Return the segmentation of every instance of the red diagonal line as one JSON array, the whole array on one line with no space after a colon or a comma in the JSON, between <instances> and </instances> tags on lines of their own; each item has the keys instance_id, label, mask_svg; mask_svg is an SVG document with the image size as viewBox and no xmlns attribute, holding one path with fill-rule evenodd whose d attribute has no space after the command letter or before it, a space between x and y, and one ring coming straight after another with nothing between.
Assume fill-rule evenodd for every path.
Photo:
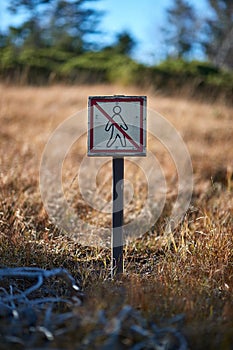
<instances>
[{"instance_id":1,"label":"red diagonal line","mask_svg":"<svg viewBox=\"0 0 233 350\"><path fill-rule=\"evenodd\" d=\"M101 113L119 130L117 131L120 131L133 145L134 146L138 149L140 149L140 146L125 132L107 113L100 105L99 106L95 100L94 103Z\"/></svg>"}]
</instances>

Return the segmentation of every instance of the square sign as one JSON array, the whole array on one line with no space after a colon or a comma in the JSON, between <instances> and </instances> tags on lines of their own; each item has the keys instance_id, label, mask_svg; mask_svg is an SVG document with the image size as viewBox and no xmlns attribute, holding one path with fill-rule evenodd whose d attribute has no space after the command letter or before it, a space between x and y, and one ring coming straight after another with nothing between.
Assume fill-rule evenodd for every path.
<instances>
[{"instance_id":1,"label":"square sign","mask_svg":"<svg viewBox=\"0 0 233 350\"><path fill-rule=\"evenodd\" d=\"M147 100L146 96L128 96L117 95L113 96L90 96L88 104L88 156L111 156L115 157L128 156L146 156L146 104Z\"/></svg>"}]
</instances>

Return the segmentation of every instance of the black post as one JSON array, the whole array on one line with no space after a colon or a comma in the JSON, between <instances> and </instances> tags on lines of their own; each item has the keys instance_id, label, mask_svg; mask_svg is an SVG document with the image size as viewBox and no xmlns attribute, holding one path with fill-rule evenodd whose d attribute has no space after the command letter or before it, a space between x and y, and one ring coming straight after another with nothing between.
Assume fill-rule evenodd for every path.
<instances>
[{"instance_id":1,"label":"black post","mask_svg":"<svg viewBox=\"0 0 233 350\"><path fill-rule=\"evenodd\" d=\"M112 225L112 278L116 274L123 273L123 199L124 187L123 183L124 179L124 158L113 158L113 202Z\"/></svg>"}]
</instances>

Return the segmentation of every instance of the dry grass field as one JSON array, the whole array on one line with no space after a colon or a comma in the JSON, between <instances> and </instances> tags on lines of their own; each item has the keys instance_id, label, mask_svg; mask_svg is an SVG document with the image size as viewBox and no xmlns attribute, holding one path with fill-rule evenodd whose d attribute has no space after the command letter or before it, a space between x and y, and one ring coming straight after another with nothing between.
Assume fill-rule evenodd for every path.
<instances>
[{"instance_id":1,"label":"dry grass field","mask_svg":"<svg viewBox=\"0 0 233 350\"><path fill-rule=\"evenodd\" d=\"M232 176L233 168L233 109L220 103L212 104L190 100L180 97L169 98L149 90L104 85L81 86L21 87L0 85L0 245L1 267L34 266L45 268L64 267L76 278L80 280L86 297L82 307L74 311L86 320L74 330L45 344L39 348L85 349L83 341L87 333L93 333L99 327L95 321L100 310L105 310L109 320L113 320L124 305L130 305L149 321L164 325L172 317L183 314L184 318L181 329L190 349L233 349L233 180ZM156 155L163 169L167 183L167 198L161 217L145 235L125 247L125 275L115 281L109 279L111 252L106 248L82 246L52 223L43 206L39 188L39 172L42 153L50 135L59 124L71 115L87 107L88 95L110 95L114 94L147 95L149 108L161 114L175 126L187 145L193 163L194 186L191 204L182 222L167 235L164 228L176 191L177 182L174 165L166 151L156 140L148 140L148 146ZM84 136L77 145L73 147L65 162L64 177L69 185L75 183L78 167L86 151L86 140ZM127 179L135 184L134 205L125 214L125 220L139 211L146 187L141 175L136 176L136 165L126 164ZM101 187L102 178L106 185L105 196L109 201L111 193L111 162L98 174L97 185ZM87 220L92 221L94 213L81 199L77 189L72 205ZM136 341L127 329L122 329L121 341L115 349L131 349ZM101 214L97 217L98 224L111 225L111 216ZM107 345L102 347L100 338L99 343L88 347L92 349L108 349ZM69 197L69 191L76 192L76 184L64 188ZM1 342L0 349L9 349L9 345ZM4 322L0 311L0 328ZM16 343L17 349L28 348ZM164 346L160 349L176 349ZM159 349L151 346L145 349Z\"/></svg>"}]
</instances>

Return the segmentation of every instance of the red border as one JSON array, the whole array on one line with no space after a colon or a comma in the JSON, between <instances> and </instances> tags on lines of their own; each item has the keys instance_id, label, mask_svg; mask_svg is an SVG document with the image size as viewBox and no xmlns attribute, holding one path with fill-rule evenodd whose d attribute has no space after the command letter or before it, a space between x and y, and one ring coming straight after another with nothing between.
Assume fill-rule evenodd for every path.
<instances>
[{"instance_id":1,"label":"red border","mask_svg":"<svg viewBox=\"0 0 233 350\"><path fill-rule=\"evenodd\" d=\"M122 97L110 98L96 98L92 97L94 98L90 98L90 106L89 106L91 110L90 113L90 146L89 153L139 153L143 152L143 105L144 99L143 97L127 98ZM93 127L94 129L93 114L94 106L98 106L98 102L107 102L105 103L114 102L140 102L140 145L137 145L137 148L133 150L131 149L112 150L106 149L99 149L97 150L93 149L94 145L94 136ZM136 145L136 142L131 142L133 141L128 134L123 131L125 130L120 130L126 137L131 143L135 143ZM106 115L105 115L107 119L111 120L111 117L107 115L107 112Z\"/></svg>"}]
</instances>

